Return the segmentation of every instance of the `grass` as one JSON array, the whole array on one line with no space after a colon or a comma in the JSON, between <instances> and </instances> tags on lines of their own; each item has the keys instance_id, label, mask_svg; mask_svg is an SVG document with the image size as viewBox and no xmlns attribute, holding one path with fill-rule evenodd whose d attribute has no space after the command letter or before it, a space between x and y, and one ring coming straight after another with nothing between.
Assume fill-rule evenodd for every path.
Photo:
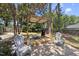
<instances>
[{"instance_id":1,"label":"grass","mask_svg":"<svg viewBox=\"0 0 79 59\"><path fill-rule=\"evenodd\" d=\"M70 45L74 47L75 48L79 49L79 44L66 40L65 39L65 43Z\"/></svg>"},{"instance_id":2,"label":"grass","mask_svg":"<svg viewBox=\"0 0 79 59\"><path fill-rule=\"evenodd\" d=\"M77 36L71 36L71 38L70 38L66 40L65 39L65 43L70 45L78 49L79 49L79 37Z\"/></svg>"},{"instance_id":3,"label":"grass","mask_svg":"<svg viewBox=\"0 0 79 59\"><path fill-rule=\"evenodd\" d=\"M11 42L7 41L9 42L6 41L4 42L0 42L0 56L11 56L11 48L10 50L11 46Z\"/></svg>"},{"instance_id":4,"label":"grass","mask_svg":"<svg viewBox=\"0 0 79 59\"><path fill-rule=\"evenodd\" d=\"M79 36L72 36L73 39L79 42Z\"/></svg>"}]
</instances>

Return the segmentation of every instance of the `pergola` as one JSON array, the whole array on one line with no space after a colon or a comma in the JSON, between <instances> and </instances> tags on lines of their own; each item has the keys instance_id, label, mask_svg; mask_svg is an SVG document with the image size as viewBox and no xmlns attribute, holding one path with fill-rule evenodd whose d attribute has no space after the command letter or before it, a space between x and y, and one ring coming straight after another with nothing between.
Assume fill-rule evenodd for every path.
<instances>
[{"instance_id":1,"label":"pergola","mask_svg":"<svg viewBox=\"0 0 79 59\"><path fill-rule=\"evenodd\" d=\"M50 19L50 17L49 18L45 16L30 15L30 17L28 16L28 19L27 20L28 20L28 23L31 23L32 24L33 23L45 24L43 25L45 29L47 29L47 30L42 29L44 31L44 36L42 36L43 35L43 32L41 31L41 35L42 37L40 37L40 39L43 41L43 40L45 41L44 39L46 39L46 41L50 41L52 39L52 33L51 34L49 33L49 27L51 27L51 26L49 26L49 23L51 19ZM29 39L29 33L27 29L27 39ZM46 25L46 27L44 25ZM39 36L37 35L37 37ZM31 41L29 41L30 43ZM29 28L29 25L28 28ZM39 38L36 38L39 39ZM29 43L26 43L29 44ZM36 37L36 36L35 36ZM34 38L33 38L34 39ZM38 41L39 41L39 40ZM28 41L27 41L28 42Z\"/></svg>"},{"instance_id":2,"label":"pergola","mask_svg":"<svg viewBox=\"0 0 79 59\"><path fill-rule=\"evenodd\" d=\"M42 16L37 16L37 15L35 15L35 8L42 9L43 10L44 9L44 7L46 4L32 4L32 5L30 5L28 4L28 7L31 8L28 11L27 15L26 14L24 14L24 18L26 18L27 21L28 23L39 23L42 24L42 23L44 24L47 23L48 29L49 30L48 32L50 31L51 34L51 16L50 15L47 17L42 15ZM12 9L13 12L14 23L17 21L15 19L17 18L15 17L16 16L16 12ZM51 13L51 4L47 5L50 6L48 7L49 8L49 11L48 12ZM16 25L14 24L14 30L18 30L16 29ZM17 31L14 31L15 35ZM15 6L17 11L17 6ZM28 28L30 27L27 24ZM38 6L40 6L38 7ZM13 5L12 5L13 6ZM15 8L14 9L15 9ZM43 11L44 12L44 11ZM28 32L28 31L27 32Z\"/></svg>"},{"instance_id":3,"label":"pergola","mask_svg":"<svg viewBox=\"0 0 79 59\"><path fill-rule=\"evenodd\" d=\"M28 18L29 23L36 23L43 24L47 24L48 20L49 21L47 17L43 16L31 15L30 14L29 20ZM27 36L29 34L27 30Z\"/></svg>"},{"instance_id":4,"label":"pergola","mask_svg":"<svg viewBox=\"0 0 79 59\"><path fill-rule=\"evenodd\" d=\"M48 20L49 19L43 16L41 16L31 15L30 19L29 20L30 22L35 23L46 23Z\"/></svg>"}]
</instances>

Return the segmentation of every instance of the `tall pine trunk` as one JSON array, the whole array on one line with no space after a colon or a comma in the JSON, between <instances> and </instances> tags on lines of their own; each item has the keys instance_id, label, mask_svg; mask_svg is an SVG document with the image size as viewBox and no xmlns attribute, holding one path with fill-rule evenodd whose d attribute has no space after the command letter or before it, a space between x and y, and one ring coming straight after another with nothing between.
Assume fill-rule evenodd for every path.
<instances>
[{"instance_id":1,"label":"tall pine trunk","mask_svg":"<svg viewBox=\"0 0 79 59\"><path fill-rule=\"evenodd\" d=\"M51 3L49 3L49 16L48 23L48 27L49 37L51 37L52 33L52 19L50 13L51 15Z\"/></svg>"},{"instance_id":2,"label":"tall pine trunk","mask_svg":"<svg viewBox=\"0 0 79 59\"><path fill-rule=\"evenodd\" d=\"M14 14L13 18L14 22L14 35L18 34L17 33L16 21L16 18Z\"/></svg>"},{"instance_id":3,"label":"tall pine trunk","mask_svg":"<svg viewBox=\"0 0 79 59\"><path fill-rule=\"evenodd\" d=\"M12 14L14 25L13 23L14 29L14 35L18 34L17 33L16 21L16 9L14 3L11 3L10 6L11 12L12 10Z\"/></svg>"},{"instance_id":4,"label":"tall pine trunk","mask_svg":"<svg viewBox=\"0 0 79 59\"><path fill-rule=\"evenodd\" d=\"M60 28L60 10L61 12L60 7L60 2L59 4L58 2L57 7L58 13L57 11L58 19L58 31L60 32L61 31Z\"/></svg>"}]
</instances>

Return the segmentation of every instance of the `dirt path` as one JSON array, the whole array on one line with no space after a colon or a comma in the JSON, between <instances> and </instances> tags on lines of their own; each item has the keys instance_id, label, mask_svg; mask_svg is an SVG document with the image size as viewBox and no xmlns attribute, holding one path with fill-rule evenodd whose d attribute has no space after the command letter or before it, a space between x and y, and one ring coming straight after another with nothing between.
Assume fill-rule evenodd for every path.
<instances>
[{"instance_id":1,"label":"dirt path","mask_svg":"<svg viewBox=\"0 0 79 59\"><path fill-rule=\"evenodd\" d=\"M8 33L3 34L5 35L0 35L1 39L3 40L13 37L14 35L14 34L10 32Z\"/></svg>"}]
</instances>

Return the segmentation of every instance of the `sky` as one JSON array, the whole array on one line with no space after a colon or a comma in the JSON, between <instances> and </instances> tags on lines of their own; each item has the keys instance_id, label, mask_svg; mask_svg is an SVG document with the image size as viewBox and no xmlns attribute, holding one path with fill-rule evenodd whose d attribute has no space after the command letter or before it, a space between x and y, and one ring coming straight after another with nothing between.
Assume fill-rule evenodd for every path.
<instances>
[{"instance_id":1,"label":"sky","mask_svg":"<svg viewBox=\"0 0 79 59\"><path fill-rule=\"evenodd\" d=\"M71 15L79 16L79 3L60 3L61 7L61 9L64 14ZM57 3L52 3L52 9L55 9L55 7ZM39 17L41 15L37 13L36 13ZM40 12L39 11L39 13L40 13Z\"/></svg>"},{"instance_id":2,"label":"sky","mask_svg":"<svg viewBox=\"0 0 79 59\"><path fill-rule=\"evenodd\" d=\"M62 12L63 12L68 15L72 15L79 16L79 3L63 3L59 4L61 5ZM52 9L53 9L56 4L52 4Z\"/></svg>"}]
</instances>

